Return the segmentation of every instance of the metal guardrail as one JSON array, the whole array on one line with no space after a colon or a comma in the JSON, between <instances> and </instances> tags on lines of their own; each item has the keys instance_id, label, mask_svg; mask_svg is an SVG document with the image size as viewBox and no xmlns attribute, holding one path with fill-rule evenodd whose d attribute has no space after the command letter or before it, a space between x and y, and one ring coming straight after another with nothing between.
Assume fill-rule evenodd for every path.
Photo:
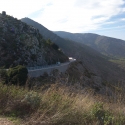
<instances>
[{"instance_id":1,"label":"metal guardrail","mask_svg":"<svg viewBox=\"0 0 125 125\"><path fill-rule=\"evenodd\" d=\"M49 65L39 66L32 67L28 67L26 68L30 71L31 70L41 69L53 67L57 66L61 66L63 64L68 64L68 63L76 61L76 59L72 59L69 61L64 63L56 64Z\"/></svg>"},{"instance_id":2,"label":"metal guardrail","mask_svg":"<svg viewBox=\"0 0 125 125\"><path fill-rule=\"evenodd\" d=\"M73 58L67 62L58 64L47 65L41 66L29 67L25 67L30 71L31 70L42 69L46 68L50 68L58 66L63 66L61 65L66 64L76 61L76 59L73 59ZM4 69L7 70L9 69Z\"/></svg>"},{"instance_id":3,"label":"metal guardrail","mask_svg":"<svg viewBox=\"0 0 125 125\"><path fill-rule=\"evenodd\" d=\"M27 67L28 70L32 70L41 69L52 67L62 65L60 64L51 64L53 65L49 65L39 66L31 67Z\"/></svg>"}]
</instances>

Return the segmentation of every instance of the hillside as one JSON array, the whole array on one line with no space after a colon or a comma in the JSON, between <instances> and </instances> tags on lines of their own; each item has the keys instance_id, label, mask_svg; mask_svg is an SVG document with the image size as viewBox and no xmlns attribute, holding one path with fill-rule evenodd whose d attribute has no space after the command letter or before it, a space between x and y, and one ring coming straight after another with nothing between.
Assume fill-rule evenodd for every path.
<instances>
[{"instance_id":1,"label":"hillside","mask_svg":"<svg viewBox=\"0 0 125 125\"><path fill-rule=\"evenodd\" d=\"M14 66L20 64L28 66L44 65L56 63L59 59L60 62L64 62L68 61L68 57L58 50L58 46L50 41L51 40L46 41L39 32L39 30L20 21L15 18L8 15L4 15L0 14L0 67L4 67L9 68L7 67Z\"/></svg>"},{"instance_id":2,"label":"hillside","mask_svg":"<svg viewBox=\"0 0 125 125\"><path fill-rule=\"evenodd\" d=\"M125 125L125 98L120 98L125 96L124 88L119 88L115 90L114 89L115 93L113 96L109 96L103 95L96 95L91 89L87 89L83 91L79 89L73 88L72 86L68 87L65 86L60 84L47 86L47 85L38 89L34 88L29 90L25 87L24 88L17 86L10 85L8 86L0 83L0 125ZM118 89L120 89L122 93L118 92Z\"/></svg>"},{"instance_id":3,"label":"hillside","mask_svg":"<svg viewBox=\"0 0 125 125\"><path fill-rule=\"evenodd\" d=\"M79 69L83 66L90 72L88 73L92 73L94 74L98 77L102 79L104 80L102 81L110 81L114 83L113 81L117 82L119 80L123 80L125 73L122 69L118 68L115 64L108 61L106 57L90 47L81 43L76 42L71 40L64 39L58 36L44 27L40 24L28 18L22 18L21 21L33 26L36 28L38 28L41 34L43 34L43 38L44 36L47 40L48 38L50 39L59 46L66 55L70 57L70 56L76 58L76 59L81 61L82 62L82 66L81 67L81 63L78 69L78 66L77 68L79 72L75 72L81 76L78 77L82 76L82 72L84 71L79 71Z\"/></svg>"},{"instance_id":4,"label":"hillside","mask_svg":"<svg viewBox=\"0 0 125 125\"><path fill-rule=\"evenodd\" d=\"M96 35L98 34L87 33L81 34L83 33L71 33L60 31L56 31L58 32L54 32L54 33L63 38L65 38L78 42L86 44L88 46L89 46L94 49L101 53L110 57L123 58L125 58L125 41L118 39L104 36Z\"/></svg>"}]
</instances>

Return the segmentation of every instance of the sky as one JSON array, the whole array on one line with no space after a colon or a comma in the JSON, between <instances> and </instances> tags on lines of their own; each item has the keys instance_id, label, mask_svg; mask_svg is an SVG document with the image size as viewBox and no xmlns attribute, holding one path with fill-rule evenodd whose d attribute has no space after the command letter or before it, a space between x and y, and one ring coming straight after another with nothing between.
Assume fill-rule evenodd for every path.
<instances>
[{"instance_id":1,"label":"sky","mask_svg":"<svg viewBox=\"0 0 125 125\"><path fill-rule=\"evenodd\" d=\"M0 5L0 12L5 11L9 15L10 15L19 19L26 17L30 18L36 21L44 26L50 30L55 31L64 31L74 33L94 33L102 35L108 36L125 40L125 0L1 0Z\"/></svg>"}]
</instances>

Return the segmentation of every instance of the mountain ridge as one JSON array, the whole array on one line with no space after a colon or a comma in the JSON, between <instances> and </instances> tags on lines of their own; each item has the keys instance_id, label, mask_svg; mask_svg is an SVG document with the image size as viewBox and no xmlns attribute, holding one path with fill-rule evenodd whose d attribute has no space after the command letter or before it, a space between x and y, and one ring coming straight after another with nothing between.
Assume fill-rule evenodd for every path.
<instances>
[{"instance_id":1,"label":"mountain ridge","mask_svg":"<svg viewBox=\"0 0 125 125\"><path fill-rule=\"evenodd\" d=\"M87 33L72 33L60 31L56 31L58 32L53 32L55 33L59 36L63 38L65 38L76 41L77 42L79 42L91 47L92 48L96 50L102 54L107 55L105 56L120 58L125 58L125 41L123 40L110 37L98 35L99 34Z\"/></svg>"},{"instance_id":2,"label":"mountain ridge","mask_svg":"<svg viewBox=\"0 0 125 125\"><path fill-rule=\"evenodd\" d=\"M76 59L81 61L85 68L86 67L89 72L95 74L103 79L103 81L108 81L115 82L119 80L117 79L124 79L124 75L125 73L122 69L118 68L115 64L108 61L106 56L103 55L97 51L88 46L84 44L73 41L72 40L64 39L58 36L51 31L50 31L46 28L45 28L40 24L36 22L31 19L27 18L24 18L20 20L30 25L32 25L37 28L38 28L41 34L44 34L44 37L48 39L48 38L53 42L57 44L67 56L76 58Z\"/></svg>"}]
</instances>

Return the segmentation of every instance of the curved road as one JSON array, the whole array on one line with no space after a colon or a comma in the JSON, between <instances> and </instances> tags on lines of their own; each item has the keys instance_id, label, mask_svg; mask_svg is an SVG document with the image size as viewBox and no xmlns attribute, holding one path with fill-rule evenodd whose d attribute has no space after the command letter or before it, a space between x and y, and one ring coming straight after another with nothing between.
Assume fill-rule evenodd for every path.
<instances>
[{"instance_id":1,"label":"curved road","mask_svg":"<svg viewBox=\"0 0 125 125\"><path fill-rule=\"evenodd\" d=\"M55 69L57 69L61 72L65 72L67 69L69 64L75 61L76 61L76 59L70 58L69 57L69 62L58 64L53 65L49 65L45 67L36 67L38 68L34 67L29 67L30 69L28 71L28 75L31 77L38 77L42 75L46 72L46 73L51 74L51 71Z\"/></svg>"},{"instance_id":2,"label":"curved road","mask_svg":"<svg viewBox=\"0 0 125 125\"><path fill-rule=\"evenodd\" d=\"M58 64L49 65L40 67L41 66L33 67L27 67L28 71L35 71L44 69L48 69L60 67L70 64L72 62L76 61L76 59L70 57L69 60L69 62L62 63Z\"/></svg>"}]
</instances>

